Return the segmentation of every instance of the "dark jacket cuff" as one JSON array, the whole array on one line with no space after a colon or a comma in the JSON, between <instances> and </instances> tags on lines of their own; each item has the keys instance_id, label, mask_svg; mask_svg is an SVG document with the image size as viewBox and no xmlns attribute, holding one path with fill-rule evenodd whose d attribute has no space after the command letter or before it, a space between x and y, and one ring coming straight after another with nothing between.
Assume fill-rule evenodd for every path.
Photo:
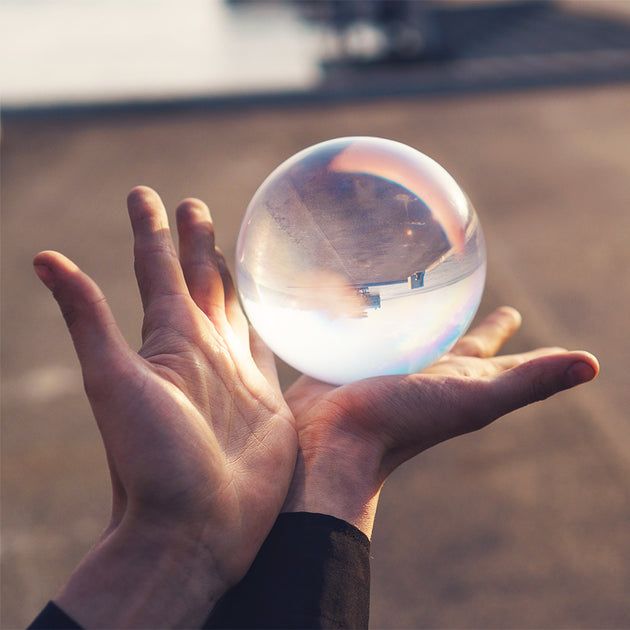
<instances>
[{"instance_id":1,"label":"dark jacket cuff","mask_svg":"<svg viewBox=\"0 0 630 630\"><path fill-rule=\"evenodd\" d=\"M286 513L280 515L245 578L217 603L203 628L274 628L278 629L299 628L368 628L370 586L369 539L358 529L346 522L328 515L309 513Z\"/></svg>"}]
</instances>

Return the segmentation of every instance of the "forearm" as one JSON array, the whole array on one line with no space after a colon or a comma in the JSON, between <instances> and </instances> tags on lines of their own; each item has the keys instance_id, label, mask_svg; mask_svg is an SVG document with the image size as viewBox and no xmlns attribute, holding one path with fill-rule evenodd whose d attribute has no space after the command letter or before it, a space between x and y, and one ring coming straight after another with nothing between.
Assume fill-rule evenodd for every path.
<instances>
[{"instance_id":1,"label":"forearm","mask_svg":"<svg viewBox=\"0 0 630 630\"><path fill-rule=\"evenodd\" d=\"M96 545L83 560L54 600L57 605L84 628L182 628L199 627L220 596L227 590L227 586L213 571L214 567L199 539L193 536L157 535L153 532L129 531L119 528Z\"/></svg>"}]
</instances>

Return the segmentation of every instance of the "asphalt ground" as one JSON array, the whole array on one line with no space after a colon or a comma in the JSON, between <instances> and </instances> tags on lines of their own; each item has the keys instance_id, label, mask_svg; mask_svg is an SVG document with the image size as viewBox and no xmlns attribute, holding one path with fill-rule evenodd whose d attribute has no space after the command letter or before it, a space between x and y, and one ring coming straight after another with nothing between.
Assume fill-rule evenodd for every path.
<instances>
[{"instance_id":1,"label":"asphalt ground","mask_svg":"<svg viewBox=\"0 0 630 630\"><path fill-rule=\"evenodd\" d=\"M249 198L267 173L295 151L318 141L344 135L381 135L413 145L443 163L469 193L483 224L489 249L488 281L480 316L505 303L520 309L525 323L507 351L551 345L590 350L600 358L602 371L597 381L514 413L481 432L433 448L399 470L386 484L377 517L372 547L372 628L630 628L630 492L629 389L627 385L627 315L630 304L630 212L630 86L619 85L336 103L110 114L73 118L7 119L2 128L2 628L24 627L54 593L108 521L109 481L102 447L86 401L71 344L55 303L31 270L32 256L41 249L61 250L99 281L130 344L139 345L141 311L132 271L130 231L125 210L126 192L135 184L150 184L162 194L171 213L181 197L198 196L209 202L215 221L219 244L231 260L238 227ZM295 374L282 366L283 383L289 383Z\"/></svg>"}]
</instances>

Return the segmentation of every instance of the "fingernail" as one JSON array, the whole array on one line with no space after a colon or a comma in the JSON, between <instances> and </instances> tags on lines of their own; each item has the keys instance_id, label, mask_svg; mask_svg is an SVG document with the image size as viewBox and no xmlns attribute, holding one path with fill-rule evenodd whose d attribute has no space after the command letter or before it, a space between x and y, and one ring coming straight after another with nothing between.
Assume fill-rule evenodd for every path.
<instances>
[{"instance_id":1,"label":"fingernail","mask_svg":"<svg viewBox=\"0 0 630 630\"><path fill-rule=\"evenodd\" d=\"M50 268L44 265L40 264L35 264L34 269L37 275L41 281L45 284L48 289L52 291L54 288L54 276Z\"/></svg>"},{"instance_id":2,"label":"fingernail","mask_svg":"<svg viewBox=\"0 0 630 630\"><path fill-rule=\"evenodd\" d=\"M566 382L568 387L572 387L592 380L595 376L595 371L592 366L582 361L578 361L569 367L566 373Z\"/></svg>"}]
</instances>

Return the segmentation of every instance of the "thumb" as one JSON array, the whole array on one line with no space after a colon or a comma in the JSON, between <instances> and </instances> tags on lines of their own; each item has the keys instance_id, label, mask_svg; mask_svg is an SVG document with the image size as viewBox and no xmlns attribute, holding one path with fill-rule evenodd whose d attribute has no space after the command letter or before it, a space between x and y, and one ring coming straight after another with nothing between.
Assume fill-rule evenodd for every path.
<instances>
[{"instance_id":1,"label":"thumb","mask_svg":"<svg viewBox=\"0 0 630 630\"><path fill-rule=\"evenodd\" d=\"M504 372L493 379L490 386L491 394L487 398L487 402L492 408L487 410L489 416L496 418L529 404L546 399L559 392L590 381L596 377L599 371L598 361L592 354L581 351L574 352L562 352L538 357Z\"/></svg>"},{"instance_id":2,"label":"thumb","mask_svg":"<svg viewBox=\"0 0 630 630\"><path fill-rule=\"evenodd\" d=\"M122 352L127 353L130 349L119 330L104 295L96 283L76 265L60 253L49 251L38 253L33 262L35 271L40 279L52 292L59 306L66 323L82 368L86 387L105 371L105 365L112 365L112 360Z\"/></svg>"}]
</instances>

